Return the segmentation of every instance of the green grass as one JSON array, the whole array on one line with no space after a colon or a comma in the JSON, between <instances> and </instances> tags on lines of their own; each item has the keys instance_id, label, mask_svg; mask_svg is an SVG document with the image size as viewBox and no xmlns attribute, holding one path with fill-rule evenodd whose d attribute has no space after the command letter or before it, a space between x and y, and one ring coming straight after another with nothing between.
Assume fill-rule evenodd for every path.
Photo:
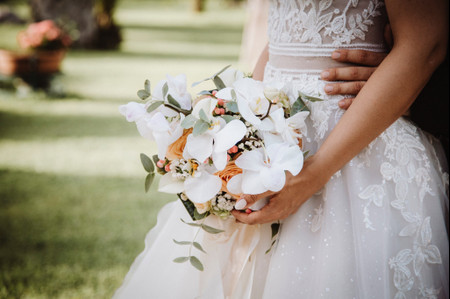
<instances>
[{"instance_id":1,"label":"green grass","mask_svg":"<svg viewBox=\"0 0 450 299\"><path fill-rule=\"evenodd\" d=\"M242 8L229 8L211 0L207 12L200 15L191 13L186 2L168 1L122 1L116 13L118 23L123 26L123 42L120 51L68 51L62 67L63 73L57 80L66 97L48 97L41 92L31 92L19 84L18 92L0 88L0 298L110 298L121 282L133 260L143 248L145 234L155 224L158 210L168 201L175 200L175 196L157 193L155 183L148 194L144 193L144 172L139 160L140 151L150 155L155 153L155 145L139 136L134 125L126 122L118 112L118 106L137 99L136 92L147 78L155 84L167 74L185 73L191 83L208 76L229 64L237 65L244 14ZM0 48L15 47L15 34L23 27L0 25ZM25 6L19 6L20 13L25 15Z\"/></svg>"}]
</instances>

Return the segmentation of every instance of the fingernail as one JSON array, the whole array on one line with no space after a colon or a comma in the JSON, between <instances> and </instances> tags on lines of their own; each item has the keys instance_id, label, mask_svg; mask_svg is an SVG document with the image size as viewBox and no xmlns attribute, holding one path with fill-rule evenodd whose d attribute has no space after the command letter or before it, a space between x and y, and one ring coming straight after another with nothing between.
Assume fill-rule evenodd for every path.
<instances>
[{"instance_id":1,"label":"fingernail","mask_svg":"<svg viewBox=\"0 0 450 299\"><path fill-rule=\"evenodd\" d=\"M326 93L327 92L328 93L333 91L333 86L329 85L326 85L324 89Z\"/></svg>"},{"instance_id":2,"label":"fingernail","mask_svg":"<svg viewBox=\"0 0 450 299\"><path fill-rule=\"evenodd\" d=\"M247 205L247 201L244 199L240 199L235 205L235 209L237 210L241 210Z\"/></svg>"},{"instance_id":3,"label":"fingernail","mask_svg":"<svg viewBox=\"0 0 450 299\"><path fill-rule=\"evenodd\" d=\"M335 51L335 52L332 53L331 57L332 59L336 59L340 58L341 54L340 53Z\"/></svg>"},{"instance_id":4,"label":"fingernail","mask_svg":"<svg viewBox=\"0 0 450 299\"><path fill-rule=\"evenodd\" d=\"M343 108L345 104L345 100L342 100L338 102L338 106L341 108Z\"/></svg>"},{"instance_id":5,"label":"fingernail","mask_svg":"<svg viewBox=\"0 0 450 299\"><path fill-rule=\"evenodd\" d=\"M328 78L330 74L328 71L323 71L321 74L321 78L324 79Z\"/></svg>"}]
</instances>

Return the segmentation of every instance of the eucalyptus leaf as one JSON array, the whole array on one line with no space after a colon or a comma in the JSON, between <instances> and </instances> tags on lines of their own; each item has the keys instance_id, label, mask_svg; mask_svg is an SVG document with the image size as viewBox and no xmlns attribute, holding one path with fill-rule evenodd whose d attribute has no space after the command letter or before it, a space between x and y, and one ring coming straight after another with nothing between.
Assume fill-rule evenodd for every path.
<instances>
[{"instance_id":1,"label":"eucalyptus leaf","mask_svg":"<svg viewBox=\"0 0 450 299\"><path fill-rule=\"evenodd\" d=\"M205 218L210 215L209 211L202 214L201 215L195 207L194 212L194 220L200 220Z\"/></svg>"},{"instance_id":2,"label":"eucalyptus leaf","mask_svg":"<svg viewBox=\"0 0 450 299\"><path fill-rule=\"evenodd\" d=\"M232 98L235 102L237 100L237 96L235 90L233 89L232 88L230 92L231 94Z\"/></svg>"},{"instance_id":3,"label":"eucalyptus leaf","mask_svg":"<svg viewBox=\"0 0 450 299\"><path fill-rule=\"evenodd\" d=\"M291 109L291 116L292 116L299 112L304 111L310 111L310 110L306 105L302 99L301 96L299 96L292 106Z\"/></svg>"},{"instance_id":4,"label":"eucalyptus leaf","mask_svg":"<svg viewBox=\"0 0 450 299\"><path fill-rule=\"evenodd\" d=\"M210 127L210 124L202 120L198 120L195 124L193 130L193 136L198 136L202 134L207 131Z\"/></svg>"},{"instance_id":5,"label":"eucalyptus leaf","mask_svg":"<svg viewBox=\"0 0 450 299\"><path fill-rule=\"evenodd\" d=\"M191 245L192 243L193 242L185 241L178 241L174 239L173 238L174 243L178 244L179 245Z\"/></svg>"},{"instance_id":6,"label":"eucalyptus leaf","mask_svg":"<svg viewBox=\"0 0 450 299\"><path fill-rule=\"evenodd\" d=\"M236 119L236 118L230 115L224 115L220 116L226 121L226 123L232 122L231 121Z\"/></svg>"},{"instance_id":7,"label":"eucalyptus leaf","mask_svg":"<svg viewBox=\"0 0 450 299\"><path fill-rule=\"evenodd\" d=\"M193 221L195 221L195 213L196 209L194 204L189 200L182 200L181 197L181 193L179 193L178 196L186 209L186 210L190 216ZM182 221L185 223L183 220Z\"/></svg>"},{"instance_id":8,"label":"eucalyptus leaf","mask_svg":"<svg viewBox=\"0 0 450 299\"><path fill-rule=\"evenodd\" d=\"M191 226L198 227L202 227L202 224L195 223L189 222L185 222L181 217L180 219L181 221L186 224Z\"/></svg>"},{"instance_id":9,"label":"eucalyptus leaf","mask_svg":"<svg viewBox=\"0 0 450 299\"><path fill-rule=\"evenodd\" d=\"M306 158L310 151L306 151L304 152L303 153L303 157Z\"/></svg>"},{"instance_id":10,"label":"eucalyptus leaf","mask_svg":"<svg viewBox=\"0 0 450 299\"><path fill-rule=\"evenodd\" d=\"M274 223L271 224L272 238L274 238L279 232L280 227L280 223L278 222Z\"/></svg>"},{"instance_id":11,"label":"eucalyptus leaf","mask_svg":"<svg viewBox=\"0 0 450 299\"><path fill-rule=\"evenodd\" d=\"M199 114L200 119L207 123L211 122L210 121L207 116L207 115L203 109L200 109Z\"/></svg>"},{"instance_id":12,"label":"eucalyptus leaf","mask_svg":"<svg viewBox=\"0 0 450 299\"><path fill-rule=\"evenodd\" d=\"M218 72L211 76L202 80L195 82L192 84L192 87L194 87L201 83L209 80L213 80L216 77L222 73L232 65L228 65L222 69Z\"/></svg>"},{"instance_id":13,"label":"eucalyptus leaf","mask_svg":"<svg viewBox=\"0 0 450 299\"><path fill-rule=\"evenodd\" d=\"M185 129L187 129L192 128L197 120L197 118L191 114L190 114L186 116L181 123L181 127Z\"/></svg>"},{"instance_id":14,"label":"eucalyptus leaf","mask_svg":"<svg viewBox=\"0 0 450 299\"><path fill-rule=\"evenodd\" d=\"M312 102L322 101L324 100L316 97L313 97L305 94L301 92L299 92L299 96L302 98Z\"/></svg>"},{"instance_id":15,"label":"eucalyptus leaf","mask_svg":"<svg viewBox=\"0 0 450 299\"><path fill-rule=\"evenodd\" d=\"M178 108L181 108L181 106L177 100L175 99L169 94L167 97L168 98L168 102L172 105Z\"/></svg>"},{"instance_id":16,"label":"eucalyptus leaf","mask_svg":"<svg viewBox=\"0 0 450 299\"><path fill-rule=\"evenodd\" d=\"M151 84L149 80L147 80L149 79L145 80L144 84L144 88L150 95L151 93Z\"/></svg>"},{"instance_id":17,"label":"eucalyptus leaf","mask_svg":"<svg viewBox=\"0 0 450 299\"><path fill-rule=\"evenodd\" d=\"M233 113L238 113L239 111L237 103L238 102L232 101L228 102L227 101L226 106L227 110Z\"/></svg>"},{"instance_id":18,"label":"eucalyptus leaf","mask_svg":"<svg viewBox=\"0 0 450 299\"><path fill-rule=\"evenodd\" d=\"M230 65L228 65L222 69L218 72L213 75L212 77L214 77L218 76L230 67L232 66Z\"/></svg>"},{"instance_id":19,"label":"eucalyptus leaf","mask_svg":"<svg viewBox=\"0 0 450 299\"><path fill-rule=\"evenodd\" d=\"M200 92L199 91L198 95L212 95L212 92L207 90L204 90Z\"/></svg>"},{"instance_id":20,"label":"eucalyptus leaf","mask_svg":"<svg viewBox=\"0 0 450 299\"><path fill-rule=\"evenodd\" d=\"M140 99L143 100L148 99L146 98L150 97L151 94L145 90L141 89L142 90L138 90L137 94Z\"/></svg>"},{"instance_id":21,"label":"eucalyptus leaf","mask_svg":"<svg viewBox=\"0 0 450 299\"><path fill-rule=\"evenodd\" d=\"M220 77L217 76L213 78L213 81L218 90L224 89L226 87L224 83Z\"/></svg>"},{"instance_id":22,"label":"eucalyptus leaf","mask_svg":"<svg viewBox=\"0 0 450 299\"><path fill-rule=\"evenodd\" d=\"M146 176L145 183L145 192L148 192L151 186L151 185L153 182L155 175L154 173L150 173Z\"/></svg>"},{"instance_id":23,"label":"eucalyptus leaf","mask_svg":"<svg viewBox=\"0 0 450 299\"><path fill-rule=\"evenodd\" d=\"M206 252L198 242L193 242L193 244L192 242L193 246L204 253L206 253Z\"/></svg>"},{"instance_id":24,"label":"eucalyptus leaf","mask_svg":"<svg viewBox=\"0 0 450 299\"><path fill-rule=\"evenodd\" d=\"M173 262L178 263L183 263L188 261L189 259L190 261L190 257L177 257L179 258L175 258L173 261Z\"/></svg>"},{"instance_id":25,"label":"eucalyptus leaf","mask_svg":"<svg viewBox=\"0 0 450 299\"><path fill-rule=\"evenodd\" d=\"M161 101L156 101L151 104L150 105L147 109L147 112L150 113L157 109L160 106L165 102Z\"/></svg>"},{"instance_id":26,"label":"eucalyptus leaf","mask_svg":"<svg viewBox=\"0 0 450 299\"><path fill-rule=\"evenodd\" d=\"M272 242L270 248L265 251L265 254L268 254L271 250L276 242L276 240L275 240L273 241Z\"/></svg>"},{"instance_id":27,"label":"eucalyptus leaf","mask_svg":"<svg viewBox=\"0 0 450 299\"><path fill-rule=\"evenodd\" d=\"M168 90L169 89L168 86L167 81L163 86L162 90L163 94L163 98L165 98L167 96Z\"/></svg>"},{"instance_id":28,"label":"eucalyptus leaf","mask_svg":"<svg viewBox=\"0 0 450 299\"><path fill-rule=\"evenodd\" d=\"M192 265L193 266L200 271L203 271L204 269L203 265L198 258L194 256L190 256L190 262Z\"/></svg>"},{"instance_id":29,"label":"eucalyptus leaf","mask_svg":"<svg viewBox=\"0 0 450 299\"><path fill-rule=\"evenodd\" d=\"M146 155L142 153L140 155L141 162L145 170L149 173L153 173L154 171L154 165L151 159Z\"/></svg>"},{"instance_id":30,"label":"eucalyptus leaf","mask_svg":"<svg viewBox=\"0 0 450 299\"><path fill-rule=\"evenodd\" d=\"M207 225L203 224L200 225L203 230L207 232L212 234L216 234L224 232L224 230L217 229Z\"/></svg>"}]
</instances>

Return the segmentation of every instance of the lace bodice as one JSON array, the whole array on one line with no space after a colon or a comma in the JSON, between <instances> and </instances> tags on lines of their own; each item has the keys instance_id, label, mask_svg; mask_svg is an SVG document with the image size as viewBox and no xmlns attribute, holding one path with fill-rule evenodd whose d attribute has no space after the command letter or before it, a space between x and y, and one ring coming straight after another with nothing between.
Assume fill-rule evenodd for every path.
<instances>
[{"instance_id":1,"label":"lace bodice","mask_svg":"<svg viewBox=\"0 0 450 299\"><path fill-rule=\"evenodd\" d=\"M272 66L278 68L316 70L335 65L332 60L322 59L329 57L334 49L339 48L365 49L375 51L385 51L383 32L387 17L383 2L379 0L272 0L269 15L269 24L268 29L270 62Z\"/></svg>"}]
</instances>

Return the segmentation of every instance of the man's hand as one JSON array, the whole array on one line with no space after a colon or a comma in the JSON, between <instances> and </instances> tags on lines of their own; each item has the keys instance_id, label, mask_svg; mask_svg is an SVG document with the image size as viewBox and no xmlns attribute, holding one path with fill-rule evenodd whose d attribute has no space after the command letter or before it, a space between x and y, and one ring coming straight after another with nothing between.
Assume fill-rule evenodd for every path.
<instances>
[{"instance_id":1,"label":"man's hand","mask_svg":"<svg viewBox=\"0 0 450 299\"><path fill-rule=\"evenodd\" d=\"M332 95L338 94L345 95L354 95L339 102L340 109L348 109L355 97L359 92L372 74L387 55L389 53L384 53L361 50L350 50L340 49L333 52L331 58L340 62L354 63L359 66L327 69L321 73L321 78L326 81L347 81L345 82L327 84L325 87L325 93ZM390 24L387 24L384 29L384 39L390 49L393 45L393 38Z\"/></svg>"},{"instance_id":2,"label":"man's hand","mask_svg":"<svg viewBox=\"0 0 450 299\"><path fill-rule=\"evenodd\" d=\"M321 72L321 79L328 81L344 81L346 82L330 83L325 86L325 93L332 95L338 94L345 95L351 95L356 96L372 74L387 55L387 53L374 52L362 50L335 50L332 54L332 59L341 62L346 62L358 64L359 66L327 69ZM350 106L354 99L354 97L350 97L340 101L339 104L340 108L346 109Z\"/></svg>"}]
</instances>

